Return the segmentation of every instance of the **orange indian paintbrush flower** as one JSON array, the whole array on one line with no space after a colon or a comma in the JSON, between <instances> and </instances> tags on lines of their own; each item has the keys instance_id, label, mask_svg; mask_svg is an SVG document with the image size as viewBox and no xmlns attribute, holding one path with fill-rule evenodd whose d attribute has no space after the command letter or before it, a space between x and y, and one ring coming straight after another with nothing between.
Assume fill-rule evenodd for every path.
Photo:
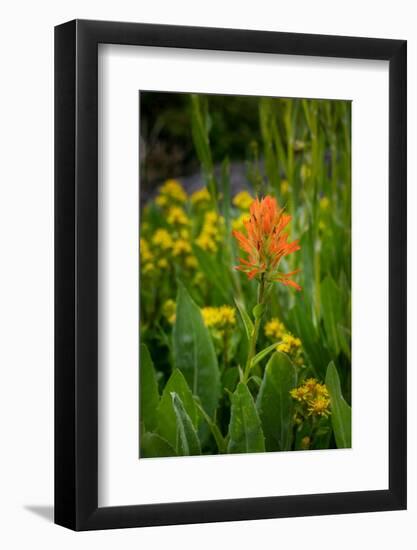
<instances>
[{"instance_id":1,"label":"orange indian paintbrush flower","mask_svg":"<svg viewBox=\"0 0 417 550\"><path fill-rule=\"evenodd\" d=\"M260 201L257 197L250 206L250 218L243 222L247 232L247 236L238 231L233 231L233 235L237 240L241 249L248 254L247 259L239 258L241 264L235 268L247 274L248 278L251 279L263 273L267 283L276 281L299 290L302 288L290 278L300 271L298 270L287 273L278 272L280 262L283 257L300 249L299 240L287 243L288 235L284 230L291 220L291 216L284 213L284 210L279 208L276 199L268 195Z\"/></svg>"}]
</instances>

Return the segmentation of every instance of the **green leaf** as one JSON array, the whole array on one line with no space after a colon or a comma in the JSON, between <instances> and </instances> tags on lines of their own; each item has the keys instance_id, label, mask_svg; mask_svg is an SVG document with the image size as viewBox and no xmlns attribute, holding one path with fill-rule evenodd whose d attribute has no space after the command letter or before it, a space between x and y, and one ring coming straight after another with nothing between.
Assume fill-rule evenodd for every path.
<instances>
[{"instance_id":1,"label":"green leaf","mask_svg":"<svg viewBox=\"0 0 417 550\"><path fill-rule=\"evenodd\" d=\"M339 323L344 324L343 306L346 302L341 292L334 281L330 276L326 276L326 278L322 281L320 290L321 296L322 317L326 334L326 338L329 348L337 355L339 354L341 345L340 343L338 325Z\"/></svg>"},{"instance_id":2,"label":"green leaf","mask_svg":"<svg viewBox=\"0 0 417 550\"><path fill-rule=\"evenodd\" d=\"M244 306L241 302L236 299L235 298L235 302L238 309L240 313L245 329L248 341L250 341L251 338L253 333L254 327L253 323L251 319L246 311Z\"/></svg>"},{"instance_id":3,"label":"green leaf","mask_svg":"<svg viewBox=\"0 0 417 550\"><path fill-rule=\"evenodd\" d=\"M165 457L176 456L176 453L173 447L164 439L157 434L152 432L146 432L141 437L141 448L140 457L144 458Z\"/></svg>"},{"instance_id":4,"label":"green leaf","mask_svg":"<svg viewBox=\"0 0 417 550\"><path fill-rule=\"evenodd\" d=\"M157 410L159 402L159 395L156 375L151 356L147 347L145 344L140 344L140 418L144 425L147 431L151 431L157 426Z\"/></svg>"},{"instance_id":5,"label":"green leaf","mask_svg":"<svg viewBox=\"0 0 417 550\"><path fill-rule=\"evenodd\" d=\"M262 316L265 309L265 304L261 303L263 304L258 304L254 306L253 311L252 310L255 319L260 319Z\"/></svg>"},{"instance_id":6,"label":"green leaf","mask_svg":"<svg viewBox=\"0 0 417 550\"><path fill-rule=\"evenodd\" d=\"M197 259L200 268L219 293L222 300L227 303L231 300L232 291L230 273L224 269L222 262L216 257L200 248L199 246L194 244L192 247L193 253Z\"/></svg>"},{"instance_id":7,"label":"green leaf","mask_svg":"<svg viewBox=\"0 0 417 550\"><path fill-rule=\"evenodd\" d=\"M226 443L225 439L216 423L210 418L204 410L200 403L199 404L198 398L195 398L196 405L201 415L207 423L217 444L218 450L220 454L224 454L227 452Z\"/></svg>"},{"instance_id":8,"label":"green leaf","mask_svg":"<svg viewBox=\"0 0 417 550\"><path fill-rule=\"evenodd\" d=\"M187 413L181 400L177 393L171 391L172 402L177 422L177 433L176 450L178 455L183 456L201 455L201 448L197 433L195 429L192 421Z\"/></svg>"},{"instance_id":9,"label":"green leaf","mask_svg":"<svg viewBox=\"0 0 417 550\"><path fill-rule=\"evenodd\" d=\"M209 415L213 417L220 395L220 377L217 359L213 343L207 328L204 324L200 310L191 298L182 283L178 281L178 288L176 314L176 320L173 331L173 345L174 365L182 372L190 387L193 394L199 396L203 407Z\"/></svg>"},{"instance_id":10,"label":"green leaf","mask_svg":"<svg viewBox=\"0 0 417 550\"><path fill-rule=\"evenodd\" d=\"M228 453L240 453L265 452L264 436L262 430L261 423L251 394L245 384L239 383L235 391L231 397L231 416L229 428L229 434Z\"/></svg>"},{"instance_id":11,"label":"green leaf","mask_svg":"<svg viewBox=\"0 0 417 550\"><path fill-rule=\"evenodd\" d=\"M165 439L172 447L176 448L177 436L177 421L172 402L171 393L175 392L180 398L187 413L196 429L198 425L198 412L190 389L181 371L175 369L165 387L158 408L158 422L157 433Z\"/></svg>"},{"instance_id":12,"label":"green leaf","mask_svg":"<svg viewBox=\"0 0 417 550\"><path fill-rule=\"evenodd\" d=\"M293 436L292 431L294 408L294 403L289 391L297 385L297 377L296 370L292 363L286 354L276 352L269 361L266 367L261 387L259 391L256 404L262 423L265 439L267 451L287 451L291 449Z\"/></svg>"},{"instance_id":13,"label":"green leaf","mask_svg":"<svg viewBox=\"0 0 417 550\"><path fill-rule=\"evenodd\" d=\"M351 407L347 404L342 395L339 376L336 368L333 362L330 362L328 366L325 382L330 395L331 407L331 419L337 447L340 448L351 448Z\"/></svg>"},{"instance_id":14,"label":"green leaf","mask_svg":"<svg viewBox=\"0 0 417 550\"><path fill-rule=\"evenodd\" d=\"M276 348L280 342L281 341L279 341L268 346L256 354L252 360L251 367L252 368L255 366L272 351L276 350Z\"/></svg>"}]
</instances>

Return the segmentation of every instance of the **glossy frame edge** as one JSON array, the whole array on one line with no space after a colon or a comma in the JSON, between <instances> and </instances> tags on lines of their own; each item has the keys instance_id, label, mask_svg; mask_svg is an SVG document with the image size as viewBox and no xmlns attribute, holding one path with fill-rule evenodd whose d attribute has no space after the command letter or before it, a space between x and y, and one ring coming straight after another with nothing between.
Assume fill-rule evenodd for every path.
<instances>
[{"instance_id":1,"label":"glossy frame edge","mask_svg":"<svg viewBox=\"0 0 417 550\"><path fill-rule=\"evenodd\" d=\"M86 530L349 513L406 509L407 484L406 409L406 112L406 41L243 30L172 26L131 23L75 20L55 27L55 523L77 531ZM98 217L97 207L98 159L98 109L97 51L99 43L104 43L331 57L389 60L389 342L396 345L389 345L389 490L236 499L98 508L98 372L97 331Z\"/></svg>"}]
</instances>

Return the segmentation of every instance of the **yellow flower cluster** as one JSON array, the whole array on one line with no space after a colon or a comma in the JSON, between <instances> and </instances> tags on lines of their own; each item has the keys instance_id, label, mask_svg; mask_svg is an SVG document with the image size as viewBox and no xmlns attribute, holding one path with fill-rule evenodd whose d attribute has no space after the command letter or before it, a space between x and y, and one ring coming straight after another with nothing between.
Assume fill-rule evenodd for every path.
<instances>
[{"instance_id":1,"label":"yellow flower cluster","mask_svg":"<svg viewBox=\"0 0 417 550\"><path fill-rule=\"evenodd\" d=\"M241 191L234 196L233 201L233 205L242 210L248 210L254 199L247 191Z\"/></svg>"},{"instance_id":2,"label":"yellow flower cluster","mask_svg":"<svg viewBox=\"0 0 417 550\"><path fill-rule=\"evenodd\" d=\"M326 385L319 383L314 377L306 380L303 384L292 390L290 392L291 397L302 405L303 411L305 416L323 416L327 417L331 414L330 409L330 397Z\"/></svg>"},{"instance_id":3,"label":"yellow flower cluster","mask_svg":"<svg viewBox=\"0 0 417 550\"><path fill-rule=\"evenodd\" d=\"M159 194L155 201L159 206L164 207L171 203L171 202L184 203L187 201L187 194L179 181L173 179L169 179L162 185L159 191Z\"/></svg>"},{"instance_id":4,"label":"yellow flower cluster","mask_svg":"<svg viewBox=\"0 0 417 550\"><path fill-rule=\"evenodd\" d=\"M176 304L174 300L170 299L169 299L164 302L164 303L162 307L162 314L170 324L174 324L176 319Z\"/></svg>"},{"instance_id":5,"label":"yellow flower cluster","mask_svg":"<svg viewBox=\"0 0 417 550\"><path fill-rule=\"evenodd\" d=\"M328 209L330 205L330 201L328 197L327 196L323 196L320 200L319 205L320 203L320 209L324 211L328 210Z\"/></svg>"},{"instance_id":6,"label":"yellow flower cluster","mask_svg":"<svg viewBox=\"0 0 417 550\"><path fill-rule=\"evenodd\" d=\"M142 265L141 266L141 271L143 275L148 275L153 273L155 269L154 259L154 255L151 250L148 242L143 236L140 240L140 256Z\"/></svg>"},{"instance_id":7,"label":"yellow flower cluster","mask_svg":"<svg viewBox=\"0 0 417 550\"><path fill-rule=\"evenodd\" d=\"M175 257L184 255L191 254L192 250L192 248L190 242L184 238L180 238L174 242L173 249L173 256Z\"/></svg>"},{"instance_id":8,"label":"yellow flower cluster","mask_svg":"<svg viewBox=\"0 0 417 550\"><path fill-rule=\"evenodd\" d=\"M233 307L226 305L218 307L205 307L201 309L203 320L206 326L210 328L215 328L220 330L234 327L236 324L236 311Z\"/></svg>"},{"instance_id":9,"label":"yellow flower cluster","mask_svg":"<svg viewBox=\"0 0 417 550\"><path fill-rule=\"evenodd\" d=\"M198 246L204 250L211 252L217 252L217 245L221 238L221 231L224 225L224 221L223 217L218 214L214 211L207 211L204 217L204 222L200 233L195 242Z\"/></svg>"},{"instance_id":10,"label":"yellow flower cluster","mask_svg":"<svg viewBox=\"0 0 417 550\"><path fill-rule=\"evenodd\" d=\"M173 248L173 240L170 233L166 229L162 228L158 228L155 232L152 237L152 243L156 246L165 251Z\"/></svg>"},{"instance_id":11,"label":"yellow flower cluster","mask_svg":"<svg viewBox=\"0 0 417 550\"><path fill-rule=\"evenodd\" d=\"M242 232L245 228L244 222L249 220L249 217L247 213L242 213L241 215L232 221L232 228L233 230Z\"/></svg>"},{"instance_id":12,"label":"yellow flower cluster","mask_svg":"<svg viewBox=\"0 0 417 550\"><path fill-rule=\"evenodd\" d=\"M191 202L193 206L203 205L210 202L211 198L208 190L207 187L204 187L200 189L191 194Z\"/></svg>"},{"instance_id":13,"label":"yellow flower cluster","mask_svg":"<svg viewBox=\"0 0 417 550\"><path fill-rule=\"evenodd\" d=\"M266 336L271 339L276 340L282 339L286 331L283 323L277 318L273 318L265 324L264 331Z\"/></svg>"},{"instance_id":14,"label":"yellow flower cluster","mask_svg":"<svg viewBox=\"0 0 417 550\"><path fill-rule=\"evenodd\" d=\"M282 195L287 195L289 191L289 184L288 180L284 179L280 181L280 190Z\"/></svg>"},{"instance_id":15,"label":"yellow flower cluster","mask_svg":"<svg viewBox=\"0 0 417 550\"><path fill-rule=\"evenodd\" d=\"M302 350L302 341L287 331L285 325L277 318L272 318L265 324L264 331L267 337L272 340L282 340L277 346L276 349L281 352L286 353L296 365L301 366L304 364L304 360Z\"/></svg>"},{"instance_id":16,"label":"yellow flower cluster","mask_svg":"<svg viewBox=\"0 0 417 550\"><path fill-rule=\"evenodd\" d=\"M295 356L301 346L301 341L299 338L295 337L290 333L285 333L282 338L282 342L277 346L277 350L284 353L288 355Z\"/></svg>"},{"instance_id":17,"label":"yellow flower cluster","mask_svg":"<svg viewBox=\"0 0 417 550\"><path fill-rule=\"evenodd\" d=\"M189 225L189 219L185 211L182 207L178 206L173 206L169 208L167 215L167 223L171 225Z\"/></svg>"}]
</instances>

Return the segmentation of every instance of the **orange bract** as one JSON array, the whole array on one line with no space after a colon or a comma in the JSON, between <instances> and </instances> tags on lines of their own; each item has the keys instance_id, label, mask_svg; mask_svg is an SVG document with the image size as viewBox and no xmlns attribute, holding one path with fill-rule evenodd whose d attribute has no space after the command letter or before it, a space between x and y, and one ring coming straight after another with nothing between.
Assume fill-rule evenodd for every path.
<instances>
[{"instance_id":1,"label":"orange bract","mask_svg":"<svg viewBox=\"0 0 417 550\"><path fill-rule=\"evenodd\" d=\"M247 232L247 236L238 231L233 231L233 235L237 240L241 249L249 255L247 259L240 258L240 265L236 269L245 272L250 280L264 273L268 282L276 281L288 286L301 290L300 286L290 278L300 270L284 274L278 271L280 260L285 256L300 249L298 240L288 243L288 235L284 230L291 220L291 216L284 213L284 210L279 208L276 199L268 195L264 198L254 200L250 208L250 218L243 222Z\"/></svg>"}]
</instances>

